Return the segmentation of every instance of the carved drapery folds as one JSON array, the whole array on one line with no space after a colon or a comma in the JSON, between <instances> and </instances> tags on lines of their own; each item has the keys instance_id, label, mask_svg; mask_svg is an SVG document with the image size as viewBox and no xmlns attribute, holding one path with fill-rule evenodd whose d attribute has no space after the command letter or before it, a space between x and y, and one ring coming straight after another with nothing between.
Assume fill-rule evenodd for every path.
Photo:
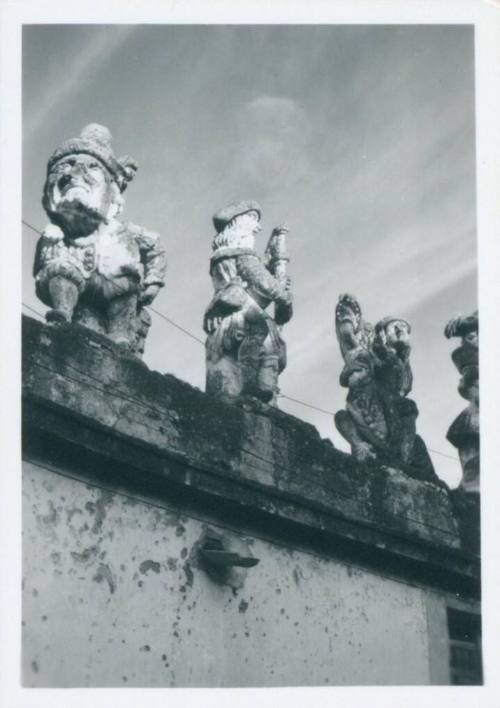
<instances>
[{"instance_id":1,"label":"carved drapery folds","mask_svg":"<svg viewBox=\"0 0 500 708\"><path fill-rule=\"evenodd\" d=\"M251 200L232 203L216 212L213 221L216 231L212 244L213 254L210 263L210 273L215 293L204 314L204 329L207 334L206 349L206 390L210 394L231 400L249 396L268 402L275 403L278 390L278 377L286 365L286 346L281 335L282 326L292 318L292 297L290 279L287 274L288 255L286 251L286 236L288 229L284 226L274 228L262 260L255 250L255 238L261 229L260 223L261 211L259 205ZM274 317L266 309L274 303Z\"/></svg>"},{"instance_id":2,"label":"carved drapery folds","mask_svg":"<svg viewBox=\"0 0 500 708\"><path fill-rule=\"evenodd\" d=\"M461 337L461 345L453 351L451 357L461 376L458 388L459 394L470 403L455 420L450 427L447 433L447 439L458 451L462 468L463 476L460 484L461 488L468 492L479 492L480 470L480 451L479 404L479 330L478 315L477 311L467 318L459 316L449 321L445 328L445 334L446 338Z\"/></svg>"},{"instance_id":3,"label":"carved drapery folds","mask_svg":"<svg viewBox=\"0 0 500 708\"><path fill-rule=\"evenodd\" d=\"M92 124L85 127L79 137L65 141L49 158L42 202L51 222L44 231L37 245L34 267L37 295L50 309L45 317L50 324L78 323L106 335L126 350L141 356L151 321L145 306L151 303L164 283L166 259L158 234L118 219L124 203L123 192L137 171L137 164L129 157L116 158L111 147L111 133L103 126Z\"/></svg>"},{"instance_id":4,"label":"carved drapery folds","mask_svg":"<svg viewBox=\"0 0 500 708\"><path fill-rule=\"evenodd\" d=\"M374 327L363 319L360 305L355 297L345 294L340 296L336 309L335 322L336 334L345 364L340 376L340 382L348 391L345 409L337 412L335 416L336 427L345 439L350 443L353 456L360 462L372 460L402 469L412 476L424 480L435 481L436 476L424 442L416 433L416 421L418 410L415 402L407 397L412 387L412 373L409 360L411 351L410 340L411 326L403 318L387 317L379 321Z\"/></svg>"}]
</instances>

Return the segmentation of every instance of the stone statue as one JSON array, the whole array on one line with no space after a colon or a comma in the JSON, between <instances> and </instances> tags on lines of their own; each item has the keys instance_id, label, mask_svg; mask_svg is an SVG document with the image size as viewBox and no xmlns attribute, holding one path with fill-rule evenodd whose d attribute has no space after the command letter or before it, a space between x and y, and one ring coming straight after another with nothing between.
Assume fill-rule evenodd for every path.
<instances>
[{"instance_id":1,"label":"stone statue","mask_svg":"<svg viewBox=\"0 0 500 708\"><path fill-rule=\"evenodd\" d=\"M125 223L118 219L124 203L122 194L135 174L138 165L129 157L115 158L110 143L112 134L103 126L91 123L82 130L80 137L65 141L49 158L42 203L51 221L38 241L34 266L37 296L50 308L46 315L47 323L56 324L78 323L104 334L126 350L138 355L142 355L145 340L151 321L145 306L152 302L163 285L166 268L165 253L157 234L130 223Z\"/></svg>"},{"instance_id":2,"label":"stone statue","mask_svg":"<svg viewBox=\"0 0 500 708\"><path fill-rule=\"evenodd\" d=\"M255 250L255 237L261 230L261 209L255 201L242 201L228 205L215 213L213 220L216 231L212 244L213 254L210 263L210 273L215 293L204 314L204 329L207 334L206 351L206 389L209 394L233 400L241 396L251 396L266 402L275 403L278 390L278 375L286 367L286 347L281 335L281 327L292 318L292 304L291 281L287 275L286 226L273 229L263 260ZM266 309L274 302L274 318Z\"/></svg>"},{"instance_id":3,"label":"stone statue","mask_svg":"<svg viewBox=\"0 0 500 708\"><path fill-rule=\"evenodd\" d=\"M477 311L468 317L457 317L449 321L445 328L445 334L446 338L461 337L461 345L451 353L452 359L461 376L458 388L460 395L469 401L469 405L462 411L449 428L447 438L452 445L458 449L463 475L460 487L468 492L479 492L480 468L479 388L479 343L478 334L479 330L478 315Z\"/></svg>"},{"instance_id":4,"label":"stone statue","mask_svg":"<svg viewBox=\"0 0 500 708\"><path fill-rule=\"evenodd\" d=\"M349 389L345 409L336 413L335 422L337 429L350 444L353 456L359 462L373 460L402 469L414 477L425 480L437 479L429 456L424 443L416 433L416 421L418 410L415 402L406 398L412 387L412 373L409 361L411 326L403 318L387 317L379 321L374 328L370 323L364 321L359 303L354 296L342 294L337 305L335 323L337 337L345 364L340 376L340 384Z\"/></svg>"}]
</instances>

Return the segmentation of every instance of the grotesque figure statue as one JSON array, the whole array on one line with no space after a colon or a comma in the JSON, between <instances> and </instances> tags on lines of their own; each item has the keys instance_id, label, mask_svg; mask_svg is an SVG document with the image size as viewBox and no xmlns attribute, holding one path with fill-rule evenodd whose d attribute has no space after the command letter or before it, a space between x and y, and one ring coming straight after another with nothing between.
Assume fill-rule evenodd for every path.
<instances>
[{"instance_id":1,"label":"grotesque figure statue","mask_svg":"<svg viewBox=\"0 0 500 708\"><path fill-rule=\"evenodd\" d=\"M286 367L286 347L281 335L281 327L292 318L292 297L289 278L286 273L288 258L285 246L286 226L273 229L263 261L254 250L256 236L261 230L259 205L251 200L233 203L218 211L213 218L216 233L213 240L213 253L210 264L210 272L215 293L204 315L204 329L207 334L206 351L207 372L206 389L208 393L231 400L243 396L251 396L266 402L274 402L278 391L278 375ZM274 302L274 319L265 309Z\"/></svg>"},{"instance_id":2,"label":"grotesque figure statue","mask_svg":"<svg viewBox=\"0 0 500 708\"><path fill-rule=\"evenodd\" d=\"M401 318L387 317L378 322L375 327L363 320L360 305L354 296L345 294L340 296L336 311L336 333L345 365L340 377L340 384L349 389L345 408L335 415L336 428L351 445L352 453L357 461L377 460L381 463L398 467L417 478L427 480L436 480L432 464L422 439L416 433L417 405L406 396L412 389L412 374L409 362L410 350L410 324Z\"/></svg>"},{"instance_id":3,"label":"grotesque figure statue","mask_svg":"<svg viewBox=\"0 0 500 708\"><path fill-rule=\"evenodd\" d=\"M336 333L345 365L340 375L340 385L349 388L345 410L339 411L335 416L336 427L351 445L353 456L360 461L375 459L377 449L387 437L387 429L380 397L375 382L375 357L372 350L374 333L372 325L364 321L358 301L347 293L339 297L336 312Z\"/></svg>"},{"instance_id":4,"label":"grotesque figure statue","mask_svg":"<svg viewBox=\"0 0 500 708\"><path fill-rule=\"evenodd\" d=\"M110 145L111 135L107 128L96 124L85 127L79 138L67 140L49 159L42 203L51 221L38 242L34 266L37 296L50 308L45 317L50 324L78 323L104 334L126 350L139 355L143 352L145 339L150 325L150 314L143 308L151 303L164 283L166 259L157 234L118 219L124 203L122 194L137 170L137 164L128 157L116 159Z\"/></svg>"},{"instance_id":5,"label":"grotesque figure statue","mask_svg":"<svg viewBox=\"0 0 500 708\"><path fill-rule=\"evenodd\" d=\"M449 321L445 329L446 338L461 337L461 345L451 353L452 359L461 376L458 388L460 395L469 401L469 405L462 411L449 428L447 438L452 445L458 449L463 475L460 486L466 492L479 492L480 469L479 422L479 366L478 311L467 317L457 317Z\"/></svg>"}]
</instances>

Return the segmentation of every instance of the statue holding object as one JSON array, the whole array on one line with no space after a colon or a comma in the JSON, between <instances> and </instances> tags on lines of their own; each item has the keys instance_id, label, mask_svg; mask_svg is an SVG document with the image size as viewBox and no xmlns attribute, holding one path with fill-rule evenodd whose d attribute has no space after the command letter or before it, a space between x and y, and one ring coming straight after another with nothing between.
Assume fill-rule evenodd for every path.
<instances>
[{"instance_id":1,"label":"statue holding object","mask_svg":"<svg viewBox=\"0 0 500 708\"><path fill-rule=\"evenodd\" d=\"M353 456L359 462L375 460L382 464L399 468L418 479L433 481L437 479L424 442L416 433L416 421L418 410L415 402L407 397L412 387L412 373L409 360L411 351L410 340L411 326L403 318L387 317L379 321L374 327L363 319L360 305L356 298L347 294L342 294L336 308L335 325L337 337L345 364L340 376L340 384L349 389L345 409L336 413L335 422L337 429L350 444Z\"/></svg>"},{"instance_id":2,"label":"statue holding object","mask_svg":"<svg viewBox=\"0 0 500 708\"><path fill-rule=\"evenodd\" d=\"M46 315L47 322L55 325L77 323L104 334L127 351L141 356L151 321L145 306L151 303L164 283L166 259L158 234L118 219L124 203L123 193L137 171L137 165L130 157L116 158L111 147L111 133L103 126L91 123L82 130L80 137L65 141L49 158L42 202L51 222L45 229L37 245L34 268L37 295L50 309Z\"/></svg>"},{"instance_id":3,"label":"statue holding object","mask_svg":"<svg viewBox=\"0 0 500 708\"><path fill-rule=\"evenodd\" d=\"M463 474L460 486L464 491L478 493L480 477L480 445L479 406L479 333L478 311L467 317L459 316L449 321L445 328L445 334L446 338L461 337L461 345L451 353L452 359L461 376L458 388L460 395L469 401L469 405L462 411L449 428L446 439L458 450Z\"/></svg>"},{"instance_id":4,"label":"statue holding object","mask_svg":"<svg viewBox=\"0 0 500 708\"><path fill-rule=\"evenodd\" d=\"M213 221L216 231L212 244L213 254L210 263L210 273L215 293L205 312L203 326L207 334L206 349L206 390L210 394L230 400L250 396L265 402L275 403L278 390L278 377L286 365L286 346L281 336L281 327L290 320L293 314L291 284L287 271L288 257L286 246L287 226L279 226L272 231L263 260L255 250L255 238L260 231L261 208L253 200L232 203L216 212ZM274 302L274 318L266 309Z\"/></svg>"}]
</instances>

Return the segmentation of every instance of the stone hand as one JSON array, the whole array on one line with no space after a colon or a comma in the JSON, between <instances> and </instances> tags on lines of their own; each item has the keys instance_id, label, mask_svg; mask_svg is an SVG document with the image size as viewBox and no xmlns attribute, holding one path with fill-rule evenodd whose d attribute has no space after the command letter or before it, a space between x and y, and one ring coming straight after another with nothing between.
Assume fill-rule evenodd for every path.
<instances>
[{"instance_id":1,"label":"stone hand","mask_svg":"<svg viewBox=\"0 0 500 708\"><path fill-rule=\"evenodd\" d=\"M160 285L156 284L151 284L146 287L140 297L140 301L142 305L147 305L151 304L157 295L160 289Z\"/></svg>"},{"instance_id":2,"label":"stone hand","mask_svg":"<svg viewBox=\"0 0 500 708\"><path fill-rule=\"evenodd\" d=\"M292 282L290 276L286 276L280 280L282 289L280 296L276 299L285 304L291 304L293 300L293 295L291 290Z\"/></svg>"},{"instance_id":3,"label":"stone hand","mask_svg":"<svg viewBox=\"0 0 500 708\"><path fill-rule=\"evenodd\" d=\"M204 330L209 334L213 333L218 328L222 321L224 317L208 317L205 321L204 326Z\"/></svg>"},{"instance_id":4,"label":"stone hand","mask_svg":"<svg viewBox=\"0 0 500 708\"><path fill-rule=\"evenodd\" d=\"M351 388L363 387L374 377L368 368L369 367L361 367L356 370L349 376L348 383L348 387Z\"/></svg>"},{"instance_id":5,"label":"stone hand","mask_svg":"<svg viewBox=\"0 0 500 708\"><path fill-rule=\"evenodd\" d=\"M64 234L61 228L55 224L49 223L45 228L42 234L43 238L48 242L53 242L55 243L64 240Z\"/></svg>"},{"instance_id":6,"label":"stone hand","mask_svg":"<svg viewBox=\"0 0 500 708\"><path fill-rule=\"evenodd\" d=\"M286 248L286 236L288 233L288 227L284 224L273 229L266 248L264 256L264 261L266 266L275 277L283 276L286 269L286 264L289 260Z\"/></svg>"},{"instance_id":7,"label":"stone hand","mask_svg":"<svg viewBox=\"0 0 500 708\"><path fill-rule=\"evenodd\" d=\"M360 441L353 444L353 450L352 448L353 455L356 460L360 462L364 462L368 460L372 460L376 459L376 454L374 450L370 444L366 442Z\"/></svg>"},{"instance_id":8,"label":"stone hand","mask_svg":"<svg viewBox=\"0 0 500 708\"><path fill-rule=\"evenodd\" d=\"M272 234L272 236L276 235L287 234L289 233L289 228L287 224L281 224L273 229Z\"/></svg>"}]
</instances>

